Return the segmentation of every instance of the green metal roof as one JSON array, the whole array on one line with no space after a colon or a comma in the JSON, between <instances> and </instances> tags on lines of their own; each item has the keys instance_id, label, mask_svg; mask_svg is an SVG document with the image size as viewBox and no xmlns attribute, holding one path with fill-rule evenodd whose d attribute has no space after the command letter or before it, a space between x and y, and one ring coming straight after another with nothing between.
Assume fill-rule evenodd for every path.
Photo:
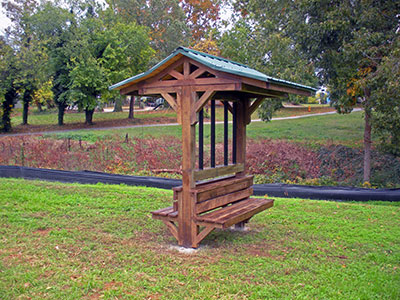
<instances>
[{"instance_id":1,"label":"green metal roof","mask_svg":"<svg viewBox=\"0 0 400 300\"><path fill-rule=\"evenodd\" d=\"M307 86L276 78L267 75L245 65L223 58L180 46L174 52L154 66L147 71L122 81L109 87L110 90L116 89L133 81L135 81L152 73L160 67L165 64L174 57L179 54L181 54L194 60L206 66L215 70L263 81L271 83L275 83L291 87L303 89L312 92L316 92L318 89Z\"/></svg>"}]
</instances>

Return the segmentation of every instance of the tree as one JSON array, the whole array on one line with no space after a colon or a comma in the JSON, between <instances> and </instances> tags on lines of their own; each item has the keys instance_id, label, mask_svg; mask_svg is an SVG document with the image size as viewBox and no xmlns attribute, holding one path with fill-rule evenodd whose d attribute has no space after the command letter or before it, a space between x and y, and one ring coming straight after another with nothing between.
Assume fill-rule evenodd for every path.
<instances>
[{"instance_id":1,"label":"tree","mask_svg":"<svg viewBox=\"0 0 400 300\"><path fill-rule=\"evenodd\" d=\"M30 22L32 29L35 33L35 37L43 42L47 50L48 59L47 64L47 77L52 77L52 88L53 98L58 110L58 125L61 126L64 124L64 112L69 103L69 87L71 83L69 75L70 69L69 64L74 54L75 45L78 37L75 33L77 29L77 21L72 6L70 11L58 6L51 2L45 2L39 6L36 13L30 18Z\"/></svg>"},{"instance_id":2,"label":"tree","mask_svg":"<svg viewBox=\"0 0 400 300\"><path fill-rule=\"evenodd\" d=\"M52 88L53 84L51 79L50 79L39 87L34 93L33 98L33 103L37 106L39 111L40 111L44 110L41 108L45 105L48 108L54 107L54 103L53 100L54 96L52 90Z\"/></svg>"},{"instance_id":3,"label":"tree","mask_svg":"<svg viewBox=\"0 0 400 300\"><path fill-rule=\"evenodd\" d=\"M17 66L18 74L15 83L18 89L18 92L22 95L23 109L23 119L22 124L27 126L28 122L29 106L33 99L35 92L40 88L41 84L45 79L44 69L46 60L46 56L45 51L40 43L35 40L28 38L24 44L20 46L17 52Z\"/></svg>"},{"instance_id":4,"label":"tree","mask_svg":"<svg viewBox=\"0 0 400 300\"><path fill-rule=\"evenodd\" d=\"M6 31L11 45L15 50L17 58L16 61L17 76L14 82L19 94L22 94L23 110L23 125L28 125L28 120L29 106L32 100L34 92L37 90L44 78L44 63L47 59L43 48L43 44L35 38L31 26L30 19L37 9L38 3L34 0L16 0L12 2L8 1L1 4L5 8L6 14L13 23Z\"/></svg>"},{"instance_id":5,"label":"tree","mask_svg":"<svg viewBox=\"0 0 400 300\"><path fill-rule=\"evenodd\" d=\"M277 24L270 24L268 21L269 12L265 12L263 16L267 21L262 20L255 22L253 14L246 13L236 22L232 28L224 33L219 41L219 47L223 56L250 66L270 76L295 82L299 82L311 86L316 86L318 82L315 72L314 64L302 56L293 39L284 35ZM271 100L264 102L258 110L260 118L266 121L270 120L274 111L282 107L282 101L278 99ZM307 101L305 97L289 95L289 101L297 103Z\"/></svg>"},{"instance_id":6,"label":"tree","mask_svg":"<svg viewBox=\"0 0 400 300\"><path fill-rule=\"evenodd\" d=\"M374 91L371 95L370 101L374 103L374 108L372 111L372 118L371 123L374 130L381 142L381 146L385 150L394 154L400 157L400 84L399 80L400 76L400 37L397 35L391 43L389 53L382 60L376 70L375 75L370 81L370 83Z\"/></svg>"},{"instance_id":7,"label":"tree","mask_svg":"<svg viewBox=\"0 0 400 300\"><path fill-rule=\"evenodd\" d=\"M181 5L186 16L186 23L188 26L191 33L191 37L194 43L198 43L202 40L207 38L207 36L213 28L216 28L219 20L219 14L222 2L221 0L180 0Z\"/></svg>"},{"instance_id":8,"label":"tree","mask_svg":"<svg viewBox=\"0 0 400 300\"><path fill-rule=\"evenodd\" d=\"M295 1L289 0L276 1L268 0L241 0L235 2L236 7L249 16L257 24L263 24L263 28L278 28L282 35L293 40L296 47L307 60L314 63L321 83L330 87L332 103L340 113L349 113L356 104L357 100L361 100L364 111L365 120L364 139L364 181L370 182L371 126L378 124L374 121L377 104L375 93L379 91L378 86L380 65L384 62L394 42L398 21L397 17L400 7L399 3L392 1L375 1L371 0L359 1L346 1L324 0L320 1L306 0ZM380 94L389 101L391 96ZM380 110L383 115L385 110ZM379 127L374 128L379 131Z\"/></svg>"},{"instance_id":9,"label":"tree","mask_svg":"<svg viewBox=\"0 0 400 300\"><path fill-rule=\"evenodd\" d=\"M10 116L12 109L17 98L17 91L14 83L16 78L17 71L16 66L16 62L14 50L8 45L2 37L0 37L0 101L0 131L7 132L11 131L11 120Z\"/></svg>"},{"instance_id":10,"label":"tree","mask_svg":"<svg viewBox=\"0 0 400 300\"><path fill-rule=\"evenodd\" d=\"M134 22L127 24L118 21L118 17L112 25L112 27L107 29L103 34L103 39L107 41L107 45L100 60L102 66L108 81L109 85L123 80L146 70L149 62L154 55L154 51L150 46L150 41L147 28L143 26L139 26ZM106 90L102 92L102 97L122 102L121 97L117 91L110 91ZM130 98L130 112L128 118L133 119L133 107L134 97Z\"/></svg>"},{"instance_id":11,"label":"tree","mask_svg":"<svg viewBox=\"0 0 400 300\"><path fill-rule=\"evenodd\" d=\"M182 8L179 4L179 0L172 0L168 1L160 0L106 0L109 6L107 12L106 23L115 21L115 15L119 16L126 23L135 22L136 24L150 28L150 37L151 41L150 46L156 51L156 55L150 63L154 63L167 56L176 48L181 45L188 45L190 40L188 34L189 30L186 24L186 19L185 14Z\"/></svg>"}]
</instances>

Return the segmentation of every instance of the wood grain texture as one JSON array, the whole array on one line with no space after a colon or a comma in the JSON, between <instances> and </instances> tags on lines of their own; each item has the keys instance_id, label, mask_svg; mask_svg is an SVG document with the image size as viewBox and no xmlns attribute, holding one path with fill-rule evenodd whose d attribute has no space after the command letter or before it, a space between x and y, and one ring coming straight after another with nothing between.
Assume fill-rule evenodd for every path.
<instances>
[{"instance_id":1,"label":"wood grain texture","mask_svg":"<svg viewBox=\"0 0 400 300\"><path fill-rule=\"evenodd\" d=\"M238 164L223 166L218 166L214 168L209 168L202 170L198 170L194 172L194 177L195 181L198 181L210 178L227 175L230 174L244 171L244 164L242 163L238 163Z\"/></svg>"}]
</instances>

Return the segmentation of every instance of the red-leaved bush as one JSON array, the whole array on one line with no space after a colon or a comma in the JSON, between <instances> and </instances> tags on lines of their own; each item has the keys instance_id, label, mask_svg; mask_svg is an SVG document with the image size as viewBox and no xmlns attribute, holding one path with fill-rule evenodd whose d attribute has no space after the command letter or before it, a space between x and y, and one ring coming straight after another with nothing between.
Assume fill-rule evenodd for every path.
<instances>
[{"instance_id":1,"label":"red-leaved bush","mask_svg":"<svg viewBox=\"0 0 400 300\"><path fill-rule=\"evenodd\" d=\"M181 173L181 164L182 152L180 139L173 137L120 139L116 138L98 140L93 143L68 139L63 140L39 137L28 136L26 137L0 137L0 165L19 165L31 167L67 170L87 170L121 174L162 173L166 172L178 175ZM317 151L311 150L299 144L281 140L249 140L247 144L247 169L250 174L258 174L258 182L286 182L314 184L333 184L337 182L341 184L360 184L362 177L362 150L340 146L322 147ZM380 186L398 186L400 176L400 159L379 154L374 150L373 155L373 174L374 182ZM216 160L217 166L223 164L223 144L216 144ZM210 163L210 151L209 146L205 146L204 157L204 166L208 167ZM229 162L233 161L231 157L232 150L230 144L229 149ZM320 179L332 181L324 183Z\"/></svg>"},{"instance_id":2,"label":"red-leaved bush","mask_svg":"<svg viewBox=\"0 0 400 300\"><path fill-rule=\"evenodd\" d=\"M250 174L257 174L272 173L277 170L284 173L289 179L297 177L306 178L316 178L320 175L318 154L300 145L280 140L266 140L254 141L248 141L246 160Z\"/></svg>"}]
</instances>

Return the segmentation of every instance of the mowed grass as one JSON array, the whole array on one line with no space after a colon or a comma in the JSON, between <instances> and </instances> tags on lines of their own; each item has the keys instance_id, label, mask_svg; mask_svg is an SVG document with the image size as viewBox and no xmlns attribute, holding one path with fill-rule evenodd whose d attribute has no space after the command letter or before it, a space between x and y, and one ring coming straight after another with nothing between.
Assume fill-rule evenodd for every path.
<instances>
[{"instance_id":1,"label":"mowed grass","mask_svg":"<svg viewBox=\"0 0 400 300\"><path fill-rule=\"evenodd\" d=\"M268 122L252 122L247 128L247 137L253 139L284 139L298 142L314 144L314 143L325 144L330 142L335 143L339 143L352 146L357 146L361 145L364 125L363 120L363 112L354 112L347 115L334 114L330 115L314 116L299 119L279 120ZM78 131L61 133L54 135L45 135L48 136L55 136L59 138L72 138L93 141L99 138L107 138L111 136L124 138L127 134L132 137L142 137L151 136L155 138L162 136L174 136L181 138L181 126L162 126L152 127L138 126L138 127L119 129L97 130L82 130ZM217 124L217 134L216 132L217 142L223 142L223 124ZM206 143L209 142L210 134L210 124L205 124L205 130L204 135ZM229 129L231 135L232 129L230 124Z\"/></svg>"},{"instance_id":2,"label":"mowed grass","mask_svg":"<svg viewBox=\"0 0 400 300\"><path fill-rule=\"evenodd\" d=\"M66 184L16 179L0 179L0 299L247 299L400 299L400 206L389 203L346 203L276 198L274 207L255 216L250 222L248 232L215 231L206 238L198 251L190 254L181 253L172 247L176 243L162 223L150 218L150 211L171 205L172 191L139 187Z\"/></svg>"},{"instance_id":3,"label":"mowed grass","mask_svg":"<svg viewBox=\"0 0 400 300\"><path fill-rule=\"evenodd\" d=\"M33 125L57 125L58 121L58 117L57 112L53 110L48 112L38 113L34 108L28 117L28 124ZM95 112L93 116L93 122L97 122L113 120L127 119L129 113L124 111L125 112ZM153 118L155 119L163 117L176 117L176 113L171 110L162 110L158 111L152 111L144 112L142 111L134 113L135 118L140 119L146 119ZM85 112L67 112L64 116L64 124L85 123ZM12 117L12 126L16 126L22 123L22 114L19 114Z\"/></svg>"},{"instance_id":4,"label":"mowed grass","mask_svg":"<svg viewBox=\"0 0 400 300\"><path fill-rule=\"evenodd\" d=\"M273 117L284 117L308 114L319 113L329 111L333 111L334 109L326 105L322 105L312 106L310 113L308 110L308 106L303 106L284 108L275 112ZM28 123L31 125L57 125L58 119L57 111L55 110L46 111L39 113L35 107L32 107L28 117ZM176 113L171 109L167 109L165 110L135 111L135 118L142 119L158 119L163 117L166 118L176 118ZM95 112L93 116L93 122L97 122L113 120L119 120L128 118L128 111L122 112ZM77 112L66 112L64 116L64 124L85 123L85 112ZM12 126L16 126L22 123L22 109L16 109L12 117ZM224 118L223 107L219 106L216 110L216 119L222 122ZM257 113L253 113L252 119L258 119L259 117ZM230 121L232 118L232 114L228 114Z\"/></svg>"}]
</instances>

